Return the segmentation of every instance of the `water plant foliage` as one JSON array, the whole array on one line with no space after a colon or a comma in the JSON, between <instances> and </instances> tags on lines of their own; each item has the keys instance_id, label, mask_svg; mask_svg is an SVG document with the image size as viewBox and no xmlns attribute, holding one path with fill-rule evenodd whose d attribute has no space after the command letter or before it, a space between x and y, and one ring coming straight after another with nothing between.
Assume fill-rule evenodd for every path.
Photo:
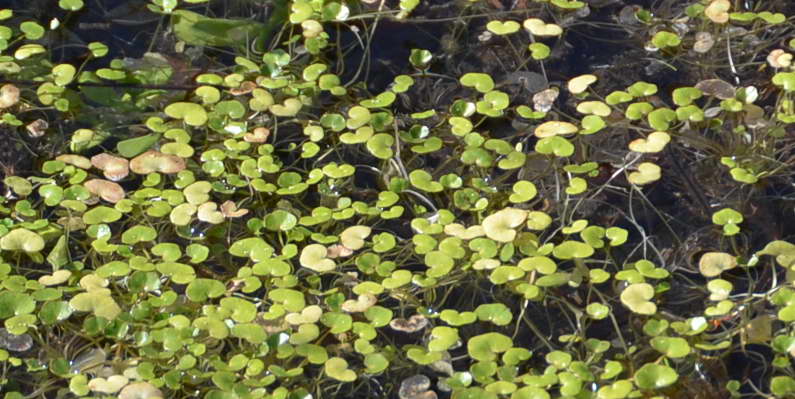
<instances>
[{"instance_id":1,"label":"water plant foliage","mask_svg":"<svg viewBox=\"0 0 795 399\"><path fill-rule=\"evenodd\" d=\"M795 259L792 169L795 114L795 8L788 1L666 0L647 8L618 0L424 1L276 0L272 1L146 0L108 3L60 0L39 8L18 2L0 10L0 128L3 195L0 200L0 389L3 398L372 398L706 398L795 396ZM606 47L621 36L621 51ZM137 26L135 36L119 27Z\"/></svg>"}]
</instances>

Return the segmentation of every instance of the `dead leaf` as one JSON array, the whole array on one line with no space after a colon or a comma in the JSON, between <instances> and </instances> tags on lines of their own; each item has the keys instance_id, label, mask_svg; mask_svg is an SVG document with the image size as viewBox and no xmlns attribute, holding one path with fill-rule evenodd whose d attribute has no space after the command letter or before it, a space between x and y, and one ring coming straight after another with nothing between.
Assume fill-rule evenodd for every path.
<instances>
[{"instance_id":1,"label":"dead leaf","mask_svg":"<svg viewBox=\"0 0 795 399\"><path fill-rule=\"evenodd\" d=\"M251 143L263 143L269 138L270 130L264 127L258 127L254 129L253 133L244 133L244 141Z\"/></svg>"},{"instance_id":2,"label":"dead leaf","mask_svg":"<svg viewBox=\"0 0 795 399\"><path fill-rule=\"evenodd\" d=\"M245 81L240 84L240 86L236 88L232 88L229 90L231 94L236 96L241 95L247 94L253 91L257 87L256 83L249 81Z\"/></svg>"},{"instance_id":3,"label":"dead leaf","mask_svg":"<svg viewBox=\"0 0 795 399\"><path fill-rule=\"evenodd\" d=\"M47 122L42 119L37 119L26 126L27 131L31 137L36 138L43 136L45 134L46 130L49 126L48 122Z\"/></svg>"},{"instance_id":4,"label":"dead leaf","mask_svg":"<svg viewBox=\"0 0 795 399\"><path fill-rule=\"evenodd\" d=\"M221 213L227 218L234 218L241 217L247 214L250 211L247 209L238 209L235 203L230 200L228 200L220 205Z\"/></svg>"},{"instance_id":5,"label":"dead leaf","mask_svg":"<svg viewBox=\"0 0 795 399\"><path fill-rule=\"evenodd\" d=\"M104 176L111 181L119 181L125 178L129 173L129 161L124 158L118 157L105 153L95 155L91 159L91 165L103 171Z\"/></svg>"},{"instance_id":6,"label":"dead leaf","mask_svg":"<svg viewBox=\"0 0 795 399\"><path fill-rule=\"evenodd\" d=\"M702 91L703 93L723 100L733 98L735 97L736 88L731 84L720 79L707 79L697 83L695 87Z\"/></svg>"},{"instance_id":7,"label":"dead leaf","mask_svg":"<svg viewBox=\"0 0 795 399\"><path fill-rule=\"evenodd\" d=\"M91 180L84 182L83 185L87 190L93 194L98 196L104 200L111 203L117 203L125 197L125 190L117 183L102 179L91 179Z\"/></svg>"},{"instance_id":8,"label":"dead leaf","mask_svg":"<svg viewBox=\"0 0 795 399\"><path fill-rule=\"evenodd\" d=\"M395 330L404 332L411 333L418 331L424 328L428 325L428 321L426 317L418 314L415 314L408 319L396 318L390 321L390 327Z\"/></svg>"},{"instance_id":9,"label":"dead leaf","mask_svg":"<svg viewBox=\"0 0 795 399\"><path fill-rule=\"evenodd\" d=\"M0 109L8 108L18 103L20 94L20 90L16 86L12 84L4 84L0 89Z\"/></svg>"}]
</instances>

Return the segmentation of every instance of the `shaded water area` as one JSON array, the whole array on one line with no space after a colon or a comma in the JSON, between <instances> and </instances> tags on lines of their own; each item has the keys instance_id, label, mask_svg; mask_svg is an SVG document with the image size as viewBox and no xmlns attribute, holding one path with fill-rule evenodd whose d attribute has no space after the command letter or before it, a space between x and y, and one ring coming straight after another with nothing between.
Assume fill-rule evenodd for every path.
<instances>
[{"instance_id":1,"label":"shaded water area","mask_svg":"<svg viewBox=\"0 0 795 399\"><path fill-rule=\"evenodd\" d=\"M758 50L793 33L791 24L739 38L723 59L708 59L686 54L665 54L644 49L652 29L673 28L666 22L684 17L686 0L594 0L588 12L555 22L567 29L565 39L552 42L551 57L542 64L523 58L513 38L489 34L484 25L495 19L525 20L529 1L489 0L473 6L467 2L438 0L421 2L407 22L388 18L354 20L330 33L330 41L339 43L340 50L331 61L344 84L357 96L371 96L387 89L399 74L414 74L416 83L410 92L399 94L395 107L396 126L407 130L413 123L408 114L431 109L446 113L466 92L457 79L468 72L485 72L517 103L530 103L533 95L551 87L564 88L569 77L594 73L599 79L592 89L600 94L623 89L637 81L653 82L661 89L653 100L672 105L671 91L679 87L708 79L721 79L739 86L770 85L757 74L767 54ZM576 162L597 161L599 172L585 179L600 191L563 208L559 181L549 173L551 161L545 157L529 158L521 176L492 174L476 177L509 185L523 178L534 182L545 201L536 207L570 220L587 219L591 224L621 227L631 232L629 242L610 254L617 265L639 258L650 259L673 275L669 289L659 298L659 311L676 319L700 316L710 293L704 288L708 280L698 271L698 260L705 252L734 250L750 254L771 241L795 238L795 187L790 174L779 174L739 191L716 155L728 144L708 129L684 131L682 135L707 137L693 145L670 146L654 158L667 173L666 179L637 193L620 171L630 155L624 143L633 130L620 126L584 139L584 155ZM54 63L82 63L86 58L84 43L103 40L110 48L109 58L141 59L148 51L164 55L176 71L169 84L185 84L200 73L225 69L235 61L231 51L179 49L165 17L158 17L146 10L147 0L86 1L92 6L69 16L44 1L11 0L9 7L44 24L57 17L69 33L49 38ZM536 324L519 324L516 344L535 350L546 350L539 336L556 337L567 333L579 322L564 311L566 303L581 303L590 296L587 288L559 290L559 303L527 302L514 295L498 296L484 280L482 285L445 288L446 307L471 311L477 303L501 302L513 309L522 308ZM757 387L770 378L772 353L768 346L752 345L719 358L706 357L681 378L690 380L689 388L673 393L671 397L716 398L728 396L723 386L730 379L755 382ZM39 169L43 160L63 152L75 128L89 127L88 120L59 120L54 128L60 135L38 139L15 133L2 135L0 158L6 174L25 175ZM512 115L487 120L477 128L493 137L521 143L530 148L539 141L532 133L538 122ZM271 1L212 1L201 9L218 16L267 21L275 9ZM764 292L786 277L782 269L759 268L730 270L723 278L731 279L737 292ZM643 325L632 325L631 311L617 306L613 311L615 318L592 323L584 335L600 339L611 339L615 320L628 322L621 329L643 335ZM383 185L375 173L359 168L344 193L355 200L375 196ZM739 238L729 240L711 221L713 213L728 206L747 216ZM89 156L114 147L117 142L130 136L128 121L123 115L105 115L95 118L111 126L112 135ZM410 219L421 216L408 209L403 221L378 227L402 239L411 239ZM576 97L561 89L553 114L563 117L576 114ZM442 151L423 159L409 160L408 165L443 169L449 153ZM409 60L413 49L428 49L434 59L419 75ZM795 145L786 145L771 154L779 164L790 165L795 158ZM795 5L786 1L772 1L767 9L793 16ZM450 351L455 369L466 369L466 347ZM643 23L634 16L639 7L649 10L659 23ZM776 106L776 97L762 95L756 104L768 111ZM392 332L390 338L398 345L412 343L415 338ZM372 156L338 160L356 165L372 162ZM297 151L291 154L283 144L285 164L299 159ZM461 327L461 335L477 335L477 326ZM795 131L791 123L776 134L791 136ZM379 4L360 3L363 11L376 11ZM84 66L97 69L105 60L91 60ZM391 297L382 306L400 307L399 301ZM220 266L207 275L231 273ZM323 194L317 193L311 199L322 204ZM391 384L373 377L374 386ZM426 266L414 263L405 267L421 270ZM394 9L397 1L386 1L385 8ZM314 112L324 113L322 98ZM300 136L301 132L288 130L283 134ZM759 315L772 309L753 309ZM140 179L126 184L140 186Z\"/></svg>"}]
</instances>

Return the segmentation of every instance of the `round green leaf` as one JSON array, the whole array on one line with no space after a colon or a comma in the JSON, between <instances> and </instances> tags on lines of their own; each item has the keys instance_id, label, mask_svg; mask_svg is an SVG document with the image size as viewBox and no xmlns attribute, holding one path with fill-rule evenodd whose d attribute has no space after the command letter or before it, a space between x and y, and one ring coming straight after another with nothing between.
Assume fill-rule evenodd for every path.
<instances>
[{"instance_id":1,"label":"round green leaf","mask_svg":"<svg viewBox=\"0 0 795 399\"><path fill-rule=\"evenodd\" d=\"M65 86L72 82L75 76L76 72L76 68L70 64L60 64L53 67L52 72L54 83L59 86Z\"/></svg>"},{"instance_id":2,"label":"round green leaf","mask_svg":"<svg viewBox=\"0 0 795 399\"><path fill-rule=\"evenodd\" d=\"M625 288L620 297L623 304L636 313L644 315L651 315L657 312L657 306L649 300L654 297L654 287L646 283L635 283L637 284L632 284Z\"/></svg>"},{"instance_id":3,"label":"round green leaf","mask_svg":"<svg viewBox=\"0 0 795 399\"><path fill-rule=\"evenodd\" d=\"M479 335L470 338L467 342L467 349L468 353L474 360L483 361L491 361L497 358L497 354L505 352L513 346L513 342L511 338L500 333L493 332Z\"/></svg>"},{"instance_id":4,"label":"round green leaf","mask_svg":"<svg viewBox=\"0 0 795 399\"><path fill-rule=\"evenodd\" d=\"M467 73L460 78L460 83L464 86L473 88L482 93L486 93L491 91L494 87L494 82L490 76L486 74L482 73Z\"/></svg>"},{"instance_id":5,"label":"round green leaf","mask_svg":"<svg viewBox=\"0 0 795 399\"><path fill-rule=\"evenodd\" d=\"M520 28L520 24L515 21L500 21L494 20L487 23L486 27L489 31L497 35L505 35L517 32Z\"/></svg>"},{"instance_id":6,"label":"round green leaf","mask_svg":"<svg viewBox=\"0 0 795 399\"><path fill-rule=\"evenodd\" d=\"M656 350L662 353L667 357L672 358L680 358L688 355L691 351L689 344L685 339L678 337L672 337L659 336L652 338L650 342L652 347Z\"/></svg>"},{"instance_id":7,"label":"round green leaf","mask_svg":"<svg viewBox=\"0 0 795 399\"><path fill-rule=\"evenodd\" d=\"M264 224L266 228L272 231L288 231L295 227L298 220L295 215L284 210L277 210L267 215L264 219Z\"/></svg>"},{"instance_id":8,"label":"round green leaf","mask_svg":"<svg viewBox=\"0 0 795 399\"><path fill-rule=\"evenodd\" d=\"M257 312L256 305L244 299L236 297L228 297L221 299L220 304L221 308L230 311L230 317L235 321L241 323L248 323L254 320ZM208 296L212 297L210 292L208 291ZM208 289L213 287L207 285ZM215 292L211 293L215 295Z\"/></svg>"},{"instance_id":9,"label":"round green leaf","mask_svg":"<svg viewBox=\"0 0 795 399\"><path fill-rule=\"evenodd\" d=\"M325 373L330 377L336 380L344 382L350 382L355 381L357 377L356 373L348 368L348 364L346 360L339 357L334 357L329 359L325 362L324 369Z\"/></svg>"},{"instance_id":10,"label":"round green leaf","mask_svg":"<svg viewBox=\"0 0 795 399\"><path fill-rule=\"evenodd\" d=\"M36 303L31 296L23 293L10 291L2 291L0 294L0 319L6 319L10 317L32 313L35 309Z\"/></svg>"},{"instance_id":11,"label":"round green leaf","mask_svg":"<svg viewBox=\"0 0 795 399\"><path fill-rule=\"evenodd\" d=\"M331 259L327 258L327 251L326 247L320 244L309 244L302 251L299 261L302 266L317 272L325 272L333 270L336 266L335 262Z\"/></svg>"},{"instance_id":12,"label":"round green leaf","mask_svg":"<svg viewBox=\"0 0 795 399\"><path fill-rule=\"evenodd\" d=\"M569 240L567 240L555 246L553 250L553 254L556 258L561 259L588 258L594 253L594 248L584 242Z\"/></svg>"},{"instance_id":13,"label":"round green leaf","mask_svg":"<svg viewBox=\"0 0 795 399\"><path fill-rule=\"evenodd\" d=\"M25 21L20 24L19 29L24 33L26 40L38 40L44 35L45 31L44 27L37 23L32 21Z\"/></svg>"},{"instance_id":14,"label":"round green leaf","mask_svg":"<svg viewBox=\"0 0 795 399\"><path fill-rule=\"evenodd\" d=\"M9 232L0 239L0 248L9 251L22 251L28 253L35 253L41 251L44 247L45 243L43 238L38 234L32 231L22 228L17 228Z\"/></svg>"},{"instance_id":15,"label":"round green leaf","mask_svg":"<svg viewBox=\"0 0 795 399\"><path fill-rule=\"evenodd\" d=\"M473 323L477 320L477 315L473 312L459 312L455 310L451 309L446 309L441 312L440 317L443 321L453 326L460 326Z\"/></svg>"},{"instance_id":16,"label":"round green leaf","mask_svg":"<svg viewBox=\"0 0 795 399\"><path fill-rule=\"evenodd\" d=\"M723 271L731 269L737 266L736 257L724 252L707 252L702 255L699 261L699 270L701 274L707 277L715 277L721 274Z\"/></svg>"},{"instance_id":17,"label":"round green leaf","mask_svg":"<svg viewBox=\"0 0 795 399\"><path fill-rule=\"evenodd\" d=\"M610 308L604 304L598 303L591 303L586 307L586 311L588 315L594 319L599 320L606 318L609 314Z\"/></svg>"},{"instance_id":18,"label":"round green leaf","mask_svg":"<svg viewBox=\"0 0 795 399\"><path fill-rule=\"evenodd\" d=\"M80 311L93 312L94 315L110 320L114 319L121 313L121 309L110 295L110 292L106 289L97 289L95 290L78 294L69 301L69 305L75 310Z\"/></svg>"},{"instance_id":19,"label":"round green leaf","mask_svg":"<svg viewBox=\"0 0 795 399\"><path fill-rule=\"evenodd\" d=\"M635 384L642 389L646 389L651 390L663 388L671 385L677 381L678 375L674 369L665 365L651 363L647 363L635 372L634 377Z\"/></svg>"},{"instance_id":20,"label":"round green leaf","mask_svg":"<svg viewBox=\"0 0 795 399\"><path fill-rule=\"evenodd\" d=\"M176 119L183 119L188 125L195 126L202 126L207 122L208 116L204 108L200 105L194 103L184 102L178 102L168 105L163 111L169 116Z\"/></svg>"},{"instance_id":21,"label":"round green leaf","mask_svg":"<svg viewBox=\"0 0 795 399\"><path fill-rule=\"evenodd\" d=\"M510 310L506 305L499 303L492 304L482 304L476 308L475 313L479 320L492 322L494 324L500 326L508 325L512 319L512 315Z\"/></svg>"},{"instance_id":22,"label":"round green leaf","mask_svg":"<svg viewBox=\"0 0 795 399\"><path fill-rule=\"evenodd\" d=\"M137 225L132 227L125 231L122 235L122 242L129 245L133 245L142 242L146 242L154 240L156 238L157 234L156 230L148 226Z\"/></svg>"},{"instance_id":23,"label":"round green leaf","mask_svg":"<svg viewBox=\"0 0 795 399\"><path fill-rule=\"evenodd\" d=\"M559 157L568 157L574 153L574 146L568 139L558 136L552 136L550 137L545 137L537 141L535 147L536 151L542 154L553 154Z\"/></svg>"},{"instance_id":24,"label":"round green leaf","mask_svg":"<svg viewBox=\"0 0 795 399\"><path fill-rule=\"evenodd\" d=\"M84 5L83 0L59 0L58 4L61 9L68 11L76 11L81 9Z\"/></svg>"},{"instance_id":25,"label":"round green leaf","mask_svg":"<svg viewBox=\"0 0 795 399\"><path fill-rule=\"evenodd\" d=\"M517 233L515 228L523 224L527 217L528 213L524 210L513 208L505 208L488 216L483 220L482 225L485 233L487 237L493 240L506 243L511 242L515 239Z\"/></svg>"},{"instance_id":26,"label":"round green leaf","mask_svg":"<svg viewBox=\"0 0 795 399\"><path fill-rule=\"evenodd\" d=\"M677 34L671 32L665 31L659 31L653 36L651 41L654 46L660 49L668 47L674 47L678 46L681 42L681 40Z\"/></svg>"},{"instance_id":27,"label":"round green leaf","mask_svg":"<svg viewBox=\"0 0 795 399\"><path fill-rule=\"evenodd\" d=\"M393 155L392 147L395 141L392 135L383 133L379 133L369 138L366 143L366 146L369 152L374 156L380 159L390 159Z\"/></svg>"},{"instance_id":28,"label":"round green leaf","mask_svg":"<svg viewBox=\"0 0 795 399\"><path fill-rule=\"evenodd\" d=\"M186 295L192 302L202 303L209 298L215 298L220 296L227 290L222 282L216 280L201 278L197 278L189 283L188 287L186 289Z\"/></svg>"},{"instance_id":29,"label":"round green leaf","mask_svg":"<svg viewBox=\"0 0 795 399\"><path fill-rule=\"evenodd\" d=\"M627 380L619 380L611 384L603 386L597 391L597 399L621 399L626 398L628 394L632 391L634 387L631 381Z\"/></svg>"}]
</instances>

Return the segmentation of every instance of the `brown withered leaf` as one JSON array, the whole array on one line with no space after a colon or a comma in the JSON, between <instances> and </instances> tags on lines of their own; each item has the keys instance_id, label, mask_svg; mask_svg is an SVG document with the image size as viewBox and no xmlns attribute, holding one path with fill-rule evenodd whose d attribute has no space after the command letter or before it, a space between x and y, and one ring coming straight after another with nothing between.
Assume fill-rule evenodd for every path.
<instances>
[{"instance_id":1,"label":"brown withered leaf","mask_svg":"<svg viewBox=\"0 0 795 399\"><path fill-rule=\"evenodd\" d=\"M232 218L241 217L249 213L249 209L238 209L235 203L230 200L228 200L221 204L220 209L222 214L227 218Z\"/></svg>"},{"instance_id":2,"label":"brown withered leaf","mask_svg":"<svg viewBox=\"0 0 795 399\"><path fill-rule=\"evenodd\" d=\"M251 81L243 81L238 88L232 88L229 90L231 94L236 96L241 95L247 94L253 91L257 86L257 84Z\"/></svg>"},{"instance_id":3,"label":"brown withered leaf","mask_svg":"<svg viewBox=\"0 0 795 399\"><path fill-rule=\"evenodd\" d=\"M327 247L327 257L332 259L340 257L347 257L353 254L353 250L340 244L335 244Z\"/></svg>"},{"instance_id":4,"label":"brown withered leaf","mask_svg":"<svg viewBox=\"0 0 795 399\"><path fill-rule=\"evenodd\" d=\"M75 166L82 169L88 169L91 167L91 163L89 159L85 157L79 155L73 154L63 154L56 157L56 160Z\"/></svg>"},{"instance_id":5,"label":"brown withered leaf","mask_svg":"<svg viewBox=\"0 0 795 399\"><path fill-rule=\"evenodd\" d=\"M103 171L104 176L111 181L119 181L125 178L129 173L129 161L124 158L118 157L105 153L95 155L91 159L91 165Z\"/></svg>"},{"instance_id":6,"label":"brown withered leaf","mask_svg":"<svg viewBox=\"0 0 795 399\"><path fill-rule=\"evenodd\" d=\"M20 90L16 86L12 84L4 84L0 89L0 109L8 108L18 103L20 94Z\"/></svg>"},{"instance_id":7,"label":"brown withered leaf","mask_svg":"<svg viewBox=\"0 0 795 399\"><path fill-rule=\"evenodd\" d=\"M793 55L781 49L773 49L767 57L768 64L775 68L786 68L793 64L792 63Z\"/></svg>"},{"instance_id":8,"label":"brown withered leaf","mask_svg":"<svg viewBox=\"0 0 795 399\"><path fill-rule=\"evenodd\" d=\"M252 132L248 132L244 134L244 141L251 143L264 143L270 135L270 129L263 127L257 127Z\"/></svg>"},{"instance_id":9,"label":"brown withered leaf","mask_svg":"<svg viewBox=\"0 0 795 399\"><path fill-rule=\"evenodd\" d=\"M26 126L27 131L31 137L36 138L43 136L49 126L48 122L42 119L37 119Z\"/></svg>"},{"instance_id":10,"label":"brown withered leaf","mask_svg":"<svg viewBox=\"0 0 795 399\"><path fill-rule=\"evenodd\" d=\"M175 155L165 154L155 150L149 150L137 156L130 161L129 167L134 173L141 174L147 174L155 172L166 174L175 174L185 169L186 165L184 159Z\"/></svg>"},{"instance_id":11,"label":"brown withered leaf","mask_svg":"<svg viewBox=\"0 0 795 399\"><path fill-rule=\"evenodd\" d=\"M407 319L399 318L392 319L389 324L391 328L395 330L404 332L411 333L418 331L424 328L428 325L428 321L426 317L416 314Z\"/></svg>"},{"instance_id":12,"label":"brown withered leaf","mask_svg":"<svg viewBox=\"0 0 795 399\"><path fill-rule=\"evenodd\" d=\"M723 100L731 98L734 98L736 89L733 85L720 79L707 79L697 83L695 87L702 91L704 94L718 98Z\"/></svg>"},{"instance_id":13,"label":"brown withered leaf","mask_svg":"<svg viewBox=\"0 0 795 399\"><path fill-rule=\"evenodd\" d=\"M421 374L417 374L406 378L401 382L398 394L400 399L433 399L437 397L436 393L429 390L431 383L430 379L426 376Z\"/></svg>"},{"instance_id":14,"label":"brown withered leaf","mask_svg":"<svg viewBox=\"0 0 795 399\"><path fill-rule=\"evenodd\" d=\"M92 179L83 183L83 186L91 193L98 196L106 201L114 204L122 200L125 196L125 190L117 183L102 179Z\"/></svg>"}]
</instances>

